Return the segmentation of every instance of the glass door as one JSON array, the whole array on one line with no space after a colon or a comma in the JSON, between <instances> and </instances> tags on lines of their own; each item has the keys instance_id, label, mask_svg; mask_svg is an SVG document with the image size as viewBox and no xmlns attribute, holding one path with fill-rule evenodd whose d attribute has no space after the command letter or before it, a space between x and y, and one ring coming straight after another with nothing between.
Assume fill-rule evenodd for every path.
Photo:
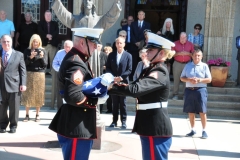
<instances>
[{"instance_id":1,"label":"glass door","mask_svg":"<svg viewBox=\"0 0 240 160\"><path fill-rule=\"evenodd\" d=\"M18 0L16 1L15 2L15 15L14 22L16 29L20 24L20 23L25 21L24 17L24 13L28 12L32 12L33 16L33 21L37 23L41 20L44 20L44 14L46 10L48 10L52 11L52 20L57 22L59 26L59 49L61 46L63 41L67 39L72 39L72 34L71 30L64 26L55 15L54 11L51 10L51 8L53 0ZM62 4L71 12L72 12L72 0L61 0Z\"/></svg>"}]
</instances>

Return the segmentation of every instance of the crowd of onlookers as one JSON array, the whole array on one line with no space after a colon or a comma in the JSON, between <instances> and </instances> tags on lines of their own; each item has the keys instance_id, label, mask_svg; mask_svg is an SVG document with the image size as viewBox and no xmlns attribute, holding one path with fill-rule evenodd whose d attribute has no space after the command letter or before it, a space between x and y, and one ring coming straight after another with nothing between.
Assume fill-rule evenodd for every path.
<instances>
[{"instance_id":1,"label":"crowd of onlookers","mask_svg":"<svg viewBox=\"0 0 240 160\"><path fill-rule=\"evenodd\" d=\"M29 108L35 106L36 110L35 122L40 121L39 114L40 108L44 105L45 95L45 75L49 75L56 76L62 61L67 52L73 47L73 42L69 40L64 41L63 49L58 51L58 40L59 30L57 22L53 21L51 11L47 10L44 14L44 20L38 22L38 24L32 21L33 17L32 12L26 12L24 15L25 20L15 30L13 22L7 19L6 11L0 10L0 38L4 35L10 35L5 38L12 42L10 45L14 45L15 50L23 53L23 58L26 68L26 75L22 75L27 78L25 85L27 89L22 96L21 104L26 107L26 116L24 121L29 121ZM133 16L129 16L121 20L120 25L121 27L116 31L117 39L114 41L112 46L106 46L98 45L96 50L90 60L90 65L95 76L98 76L106 72L110 72L116 77L118 81L122 81L128 83L137 79L143 69L149 66L149 62L146 51L143 47L149 42L145 34L146 31L151 31L151 24L145 21L145 13L142 11L138 11L137 20L134 20ZM181 73L185 65L191 60L191 56L194 51L194 47L202 50L204 41L203 36L200 32L203 27L199 24L194 25L194 32L188 35L184 32L180 33L179 40L175 41L173 22L171 18L167 18L164 23L162 28L155 33L175 43L175 47L171 49L177 51L173 59L166 62L169 71L173 76L174 85L173 94L173 98L174 100L178 99L180 78ZM110 124L113 126L116 125L118 114L118 107L120 107L121 122L125 125L127 115L126 110L126 97L112 96L107 100L107 113L113 113L114 124ZM5 44L10 42L3 41L3 37L1 40L0 50L4 49L1 54L3 65L11 58L7 53ZM53 85L54 89L52 90L57 98L57 107L61 106L62 100L58 88L58 81L56 77ZM8 98L9 103L4 105L5 109L1 114L5 113L8 106L12 109L14 113L10 115L10 119L16 119L17 115L14 110L15 104L10 103L10 99ZM16 95L13 95L12 100L17 100ZM0 124L3 120L3 116L0 116ZM15 77L11 76L13 80L18 81ZM5 88L7 93L12 93L6 88ZM0 95L0 101L5 97ZM100 107L100 111L102 111L102 104ZM22 74L18 70L14 71ZM124 52L128 54L119 54ZM52 104L54 105L55 99Z\"/></svg>"}]
</instances>

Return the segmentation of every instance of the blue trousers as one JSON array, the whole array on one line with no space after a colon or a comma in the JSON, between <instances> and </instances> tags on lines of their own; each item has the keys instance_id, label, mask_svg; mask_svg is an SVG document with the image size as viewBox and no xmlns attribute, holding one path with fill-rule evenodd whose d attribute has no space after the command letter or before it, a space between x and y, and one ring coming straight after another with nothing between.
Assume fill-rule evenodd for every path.
<instances>
[{"instance_id":1,"label":"blue trousers","mask_svg":"<svg viewBox=\"0 0 240 160\"><path fill-rule=\"evenodd\" d=\"M58 134L58 139L61 146L64 159L65 160L88 160L90 152L91 149L93 144L93 140L87 139L68 138L62 136Z\"/></svg>"},{"instance_id":2,"label":"blue trousers","mask_svg":"<svg viewBox=\"0 0 240 160\"><path fill-rule=\"evenodd\" d=\"M172 137L168 137L164 138L160 137L146 136L140 136L142 148L142 156L143 160L168 160L168 152L172 143Z\"/></svg>"}]
</instances>

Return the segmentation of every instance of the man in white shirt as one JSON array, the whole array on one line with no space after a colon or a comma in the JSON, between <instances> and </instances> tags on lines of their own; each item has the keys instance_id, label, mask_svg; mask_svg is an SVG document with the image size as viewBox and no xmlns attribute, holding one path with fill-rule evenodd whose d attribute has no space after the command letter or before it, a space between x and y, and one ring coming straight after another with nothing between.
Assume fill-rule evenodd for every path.
<instances>
[{"instance_id":1,"label":"man in white shirt","mask_svg":"<svg viewBox=\"0 0 240 160\"><path fill-rule=\"evenodd\" d=\"M52 65L53 69L57 72L58 72L63 59L64 59L65 55L71 50L73 46L73 42L69 40L66 40L64 43L64 49L59 50L56 54L53 60ZM58 78L57 78L58 76L55 77L56 81L56 89L53 90L56 91L57 91L56 97L57 99L57 104L58 110L59 108L62 104L62 99L61 95L59 91ZM54 101L55 103L55 99L54 97Z\"/></svg>"},{"instance_id":2,"label":"man in white shirt","mask_svg":"<svg viewBox=\"0 0 240 160\"><path fill-rule=\"evenodd\" d=\"M125 38L121 37L119 37L115 40L116 44L117 51L111 53L108 57L106 65L106 71L107 73L111 73L115 78L114 79L115 82L122 82L128 84L129 82L129 76L132 71L132 58L131 54L125 51L124 50L125 42ZM119 110L118 108L120 108L120 119L122 123L122 129L126 129L127 127L126 122L127 118L126 105L126 96L123 96L111 95L113 104L113 108L112 112L113 116L113 120L109 127L117 127L118 116Z\"/></svg>"}]
</instances>

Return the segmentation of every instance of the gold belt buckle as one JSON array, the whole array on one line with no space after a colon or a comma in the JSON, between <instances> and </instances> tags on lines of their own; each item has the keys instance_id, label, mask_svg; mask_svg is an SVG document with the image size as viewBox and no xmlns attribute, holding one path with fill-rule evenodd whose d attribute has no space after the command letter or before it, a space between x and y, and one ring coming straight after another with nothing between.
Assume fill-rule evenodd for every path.
<instances>
[{"instance_id":1,"label":"gold belt buckle","mask_svg":"<svg viewBox=\"0 0 240 160\"><path fill-rule=\"evenodd\" d=\"M194 90L194 87L191 87L191 90Z\"/></svg>"}]
</instances>

